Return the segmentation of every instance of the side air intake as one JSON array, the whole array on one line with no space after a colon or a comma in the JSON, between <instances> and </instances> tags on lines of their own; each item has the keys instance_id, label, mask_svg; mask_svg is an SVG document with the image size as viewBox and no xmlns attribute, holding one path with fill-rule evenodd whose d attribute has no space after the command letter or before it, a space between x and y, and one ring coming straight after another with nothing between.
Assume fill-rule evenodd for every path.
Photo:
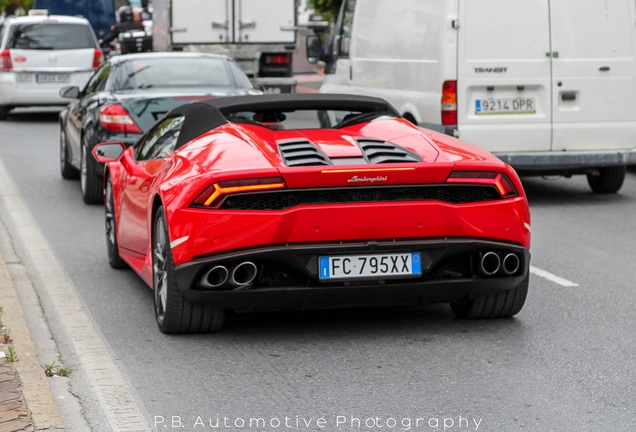
<instances>
[{"instance_id":1,"label":"side air intake","mask_svg":"<svg viewBox=\"0 0 636 432\"><path fill-rule=\"evenodd\" d=\"M404 148L388 142L380 140L376 140L361 138L356 139L356 140L362 151L371 164L394 163L406 163L421 162L422 158L418 155Z\"/></svg>"},{"instance_id":2,"label":"side air intake","mask_svg":"<svg viewBox=\"0 0 636 432\"><path fill-rule=\"evenodd\" d=\"M293 140L291 141L278 141L278 146L280 154L285 164L290 167L300 166L331 165L331 161L321 150L308 140Z\"/></svg>"}]
</instances>

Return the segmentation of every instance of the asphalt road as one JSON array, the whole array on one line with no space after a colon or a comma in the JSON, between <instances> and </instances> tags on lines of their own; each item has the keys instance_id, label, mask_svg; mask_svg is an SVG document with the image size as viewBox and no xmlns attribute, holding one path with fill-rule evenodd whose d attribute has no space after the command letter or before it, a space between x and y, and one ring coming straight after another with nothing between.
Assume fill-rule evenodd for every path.
<instances>
[{"instance_id":1,"label":"asphalt road","mask_svg":"<svg viewBox=\"0 0 636 432\"><path fill-rule=\"evenodd\" d=\"M432 305L417 309L380 309L232 315L220 334L173 337L160 334L154 321L152 293L132 271L114 271L107 266L102 207L82 204L78 181L65 181L59 175L56 112L46 114L29 112L17 114L0 123L0 159L29 211L75 289L126 382L131 386L137 405L149 425L159 430L374 431L478 431L499 432L530 431L633 431L636 424L636 322L635 255L636 171L631 171L620 194L608 196L592 195L583 176L572 179L523 179L531 206L533 233L531 291L525 307L516 319L493 321L457 321L445 305ZM100 400L79 383L74 387L96 432L104 430ZM52 314L49 320L64 359L72 363L75 358L60 335L60 325ZM38 290L46 291L46 280L35 280ZM16 244L19 255L30 248L28 244ZM255 420L266 427L249 427Z\"/></svg>"}]
</instances>

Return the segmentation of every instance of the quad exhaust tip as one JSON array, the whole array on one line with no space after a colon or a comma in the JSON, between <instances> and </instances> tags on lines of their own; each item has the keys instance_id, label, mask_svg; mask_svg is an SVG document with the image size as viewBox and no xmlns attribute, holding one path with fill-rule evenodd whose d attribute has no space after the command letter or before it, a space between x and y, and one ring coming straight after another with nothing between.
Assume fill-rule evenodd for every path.
<instances>
[{"instance_id":1,"label":"quad exhaust tip","mask_svg":"<svg viewBox=\"0 0 636 432\"><path fill-rule=\"evenodd\" d=\"M214 266L202 275L199 279L199 286L208 289L225 288L230 287L236 289L246 289L251 287L257 275L257 267L253 262L245 261L233 267L228 267L221 265Z\"/></svg>"},{"instance_id":2,"label":"quad exhaust tip","mask_svg":"<svg viewBox=\"0 0 636 432\"><path fill-rule=\"evenodd\" d=\"M240 288L245 288L250 287L256 277L257 273L257 269L256 265L252 262L246 261L234 267L230 272L229 281L232 286Z\"/></svg>"},{"instance_id":3,"label":"quad exhaust tip","mask_svg":"<svg viewBox=\"0 0 636 432\"><path fill-rule=\"evenodd\" d=\"M200 285L205 288L211 288L211 289L220 287L226 283L229 276L229 272L227 268L219 265L212 268L205 273L203 275L200 279Z\"/></svg>"},{"instance_id":4,"label":"quad exhaust tip","mask_svg":"<svg viewBox=\"0 0 636 432\"><path fill-rule=\"evenodd\" d=\"M482 274L486 276L492 276L496 274L499 270L501 265L501 260L498 254L494 252L490 251L483 254L479 262L479 269Z\"/></svg>"},{"instance_id":5,"label":"quad exhaust tip","mask_svg":"<svg viewBox=\"0 0 636 432\"><path fill-rule=\"evenodd\" d=\"M521 260L517 254L511 252L504 255L499 253L491 251L480 254L478 265L478 273L482 275L482 276L491 277L500 272L508 276L511 276L518 272L521 265ZM503 260L501 257L503 255Z\"/></svg>"},{"instance_id":6,"label":"quad exhaust tip","mask_svg":"<svg viewBox=\"0 0 636 432\"><path fill-rule=\"evenodd\" d=\"M513 253L509 253L504 257L503 262L503 268L504 272L508 275L513 275L519 270L520 266L520 260L517 255Z\"/></svg>"}]
</instances>

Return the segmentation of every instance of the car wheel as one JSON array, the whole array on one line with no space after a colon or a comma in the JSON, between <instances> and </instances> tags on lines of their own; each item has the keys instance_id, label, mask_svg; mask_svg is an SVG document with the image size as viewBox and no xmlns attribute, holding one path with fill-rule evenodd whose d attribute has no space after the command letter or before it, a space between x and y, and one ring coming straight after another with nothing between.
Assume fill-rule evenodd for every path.
<instances>
[{"instance_id":1,"label":"car wheel","mask_svg":"<svg viewBox=\"0 0 636 432\"><path fill-rule=\"evenodd\" d=\"M106 183L105 195L105 223L106 237L107 251L109 263L112 268L120 269L127 268L127 264L121 257L119 254L117 235L113 188L111 180L109 176Z\"/></svg>"},{"instance_id":2,"label":"car wheel","mask_svg":"<svg viewBox=\"0 0 636 432\"><path fill-rule=\"evenodd\" d=\"M160 207L155 215L153 227L152 246L153 281L156 321L161 332L170 334L183 333L199 333L214 332L220 330L224 322L225 310L207 306L190 304L182 295L177 285L173 258L171 252L164 209Z\"/></svg>"},{"instance_id":3,"label":"car wheel","mask_svg":"<svg viewBox=\"0 0 636 432\"><path fill-rule=\"evenodd\" d=\"M5 106L0 106L0 120L7 120L10 109L9 107Z\"/></svg>"},{"instance_id":4,"label":"car wheel","mask_svg":"<svg viewBox=\"0 0 636 432\"><path fill-rule=\"evenodd\" d=\"M65 179L75 179L79 178L79 170L70 164L69 161L68 146L65 133L62 125L60 125L60 160L61 176Z\"/></svg>"},{"instance_id":5,"label":"car wheel","mask_svg":"<svg viewBox=\"0 0 636 432\"><path fill-rule=\"evenodd\" d=\"M96 170L97 162L92 156L86 142L83 142L81 149L80 178L82 197L86 204L96 204L103 203L103 187L101 177L94 171Z\"/></svg>"},{"instance_id":6,"label":"car wheel","mask_svg":"<svg viewBox=\"0 0 636 432\"><path fill-rule=\"evenodd\" d=\"M520 312L525 302L527 294L529 282L529 274L515 289L509 291L488 295L474 299L466 303L451 303L451 307L456 317L468 319L498 318L508 318L513 316Z\"/></svg>"},{"instance_id":7,"label":"car wheel","mask_svg":"<svg viewBox=\"0 0 636 432\"><path fill-rule=\"evenodd\" d=\"M606 194L619 192L625 180L627 167L625 166L617 166L615 167L608 167L599 169L600 174L595 176L588 174L587 177L588 183L593 191L593 192Z\"/></svg>"}]
</instances>

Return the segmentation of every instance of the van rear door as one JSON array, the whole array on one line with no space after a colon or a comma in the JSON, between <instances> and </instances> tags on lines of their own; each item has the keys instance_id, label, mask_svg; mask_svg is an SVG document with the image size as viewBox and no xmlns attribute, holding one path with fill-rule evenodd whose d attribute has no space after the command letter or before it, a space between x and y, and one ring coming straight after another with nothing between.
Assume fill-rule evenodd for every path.
<instances>
[{"instance_id":1,"label":"van rear door","mask_svg":"<svg viewBox=\"0 0 636 432\"><path fill-rule=\"evenodd\" d=\"M553 89L554 110L553 117L553 150L559 151L633 148L636 144L636 110L634 77L636 70L634 55L634 0L616 0L601 2L586 2L584 7L577 1L550 1L551 16Z\"/></svg>"},{"instance_id":2,"label":"van rear door","mask_svg":"<svg viewBox=\"0 0 636 432\"><path fill-rule=\"evenodd\" d=\"M457 97L458 125L461 139L481 146L493 152L546 151L551 149L551 133L552 99L550 61L546 54L550 52L549 6L546 0L526 0L518 3L507 0L459 0Z\"/></svg>"}]
</instances>

